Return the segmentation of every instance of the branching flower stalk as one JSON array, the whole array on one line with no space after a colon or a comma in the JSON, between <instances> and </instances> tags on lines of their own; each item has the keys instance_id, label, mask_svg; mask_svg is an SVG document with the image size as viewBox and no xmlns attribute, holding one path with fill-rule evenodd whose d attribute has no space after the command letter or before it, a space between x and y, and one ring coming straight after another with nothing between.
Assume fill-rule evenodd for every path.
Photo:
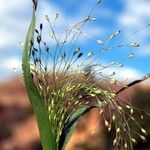
<instances>
[{"instance_id":1,"label":"branching flower stalk","mask_svg":"<svg viewBox=\"0 0 150 150\"><path fill-rule=\"evenodd\" d=\"M115 73L108 75L104 75L103 71L110 68L121 67L124 66L120 63L124 61L112 62L108 65L97 63L98 57L95 57L93 52L89 51L85 56L80 47L76 47L79 38L83 33L83 29L87 22L97 20L92 15L93 10L102 2L98 0L95 6L90 11L88 16L84 18L84 20L66 30L62 37L57 37L55 30L50 18L46 14L45 18L47 21L51 30L50 37L53 42L51 45L43 40L42 34L43 30L43 24L40 24L39 30L35 28L36 26L36 15L37 1L33 0L33 14L31 24L28 31L24 47L23 59L22 60L23 65L22 66L25 84L29 98L32 104L37 121L39 129L43 150L60 150L65 149L66 145L70 139L75 127L81 116L88 112L93 108L100 108L100 115L104 120L104 124L110 133L114 125L116 134L114 138L113 145L121 149L132 149L132 143L137 143L133 135L138 135L142 140L146 140L146 130L138 123L134 117L134 112L136 110L129 101L123 99L120 102L118 94L128 88L149 78L150 75L145 76L140 80L135 81L122 88L118 91L112 91L110 88L106 89L98 85L98 80L102 83L109 83L113 85L117 85L117 81L115 78ZM114 38L119 35L121 31L118 31L109 36L108 40L104 43L98 39L98 44L103 45L99 53L102 54L111 50L116 47L128 46L137 47L141 45L134 43L124 45L120 42L114 46L107 47ZM141 132L139 133L130 127L130 121L132 122L140 128ZM109 109L110 118L107 118L105 114ZM128 59L133 58L135 54L129 54ZM58 14L55 15L55 22L59 18Z\"/></svg>"}]
</instances>

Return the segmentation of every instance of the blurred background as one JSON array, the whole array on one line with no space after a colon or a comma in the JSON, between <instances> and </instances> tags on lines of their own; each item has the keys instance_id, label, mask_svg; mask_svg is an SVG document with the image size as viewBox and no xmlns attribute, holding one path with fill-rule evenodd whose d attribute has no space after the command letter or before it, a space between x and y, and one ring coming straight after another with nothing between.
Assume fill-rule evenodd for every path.
<instances>
[{"instance_id":1,"label":"blurred background","mask_svg":"<svg viewBox=\"0 0 150 150\"><path fill-rule=\"evenodd\" d=\"M30 22L32 10L32 4L31 0L10 0L4 1L0 0L0 16L1 20L0 27L0 150L40 150L41 148L38 131L34 116L28 99L25 90L22 80L21 63L22 49L22 45ZM101 62L106 64L113 61L119 60L123 60L131 53L135 53L135 58L131 60L123 62L124 67L114 71L117 73L117 79L122 82L126 80L126 83L132 80L135 80L150 72L150 41L150 25L150 1L148 0L132 0L128 1L124 0L119 0L113 1L107 0L103 0L101 4L96 9L91 16L96 17L96 21L88 24L84 30L84 35L79 40L79 44L85 52L89 50L93 50L96 56L100 47L97 43L97 40L104 41L114 32L121 30L121 34L115 40L114 44L123 40L124 45L134 42L139 43L140 47L134 49L131 47L124 47L116 49L101 57ZM95 4L97 0L65 0L61 1L57 0L43 0L39 2L38 11L38 25L42 22L46 27L44 17L46 14L53 18L57 12L60 16L57 25L58 32L64 31L68 27L78 22L87 16L88 12ZM95 109L81 119L77 129L73 136L71 141L68 146L68 150L112 150L112 135L107 133L103 125L97 126L98 116L98 110ZM150 83L148 79L147 81L128 90L120 96L127 98L132 98L137 106L149 113L150 113ZM135 150L150 150L150 118L145 115L145 119L142 123L148 131L147 140L144 144L140 139L134 147ZM137 31L139 31L130 38L125 38Z\"/></svg>"}]
</instances>

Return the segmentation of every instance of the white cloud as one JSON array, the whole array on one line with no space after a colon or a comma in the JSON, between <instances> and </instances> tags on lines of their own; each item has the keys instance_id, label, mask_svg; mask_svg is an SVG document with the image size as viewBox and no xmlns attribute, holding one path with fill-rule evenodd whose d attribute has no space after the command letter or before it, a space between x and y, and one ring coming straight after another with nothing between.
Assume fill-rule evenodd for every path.
<instances>
[{"instance_id":1,"label":"white cloud","mask_svg":"<svg viewBox=\"0 0 150 150\"><path fill-rule=\"evenodd\" d=\"M14 75L19 74L20 74L21 70L21 60L20 60L16 57L10 57L6 59L1 59L0 64L1 62L0 69L0 79L8 79L6 78Z\"/></svg>"},{"instance_id":2,"label":"white cloud","mask_svg":"<svg viewBox=\"0 0 150 150\"><path fill-rule=\"evenodd\" d=\"M121 24L127 27L134 29L138 27L140 27L144 25L145 24L150 23L149 18L150 20L150 1L146 0L131 0L129 1L124 1L124 5L125 9L121 15L120 15L118 19Z\"/></svg>"},{"instance_id":3,"label":"white cloud","mask_svg":"<svg viewBox=\"0 0 150 150\"><path fill-rule=\"evenodd\" d=\"M149 24L150 24L150 1L148 0L122 0L123 2L124 9L121 14L118 15L118 22L121 26L125 28L124 30L126 31L125 36L126 36L143 27ZM137 53L141 56L143 56L149 54L150 56L150 45L147 41L150 37L150 25L148 28L148 25L145 29L135 34L131 40L133 40L133 39L140 42L141 44L142 42L144 46L140 49L139 48Z\"/></svg>"},{"instance_id":4,"label":"white cloud","mask_svg":"<svg viewBox=\"0 0 150 150\"><path fill-rule=\"evenodd\" d=\"M31 13L31 9L32 5L30 0L25 0L21 2L20 1L20 0L8 0L1 3L0 4L0 18L3 18L3 21L1 22L0 31L1 34L0 39L0 50L2 50L6 48L11 47L18 45L19 42L24 40L25 33L30 21ZM71 25L73 25L78 22L81 21L82 17L85 17L79 12L75 15L77 16L71 16L68 14L63 13L58 7L45 1L39 1L38 14L38 23L36 24L40 24L40 22L44 22L45 24L45 19L44 17L46 14L50 16L49 17L53 19L56 13L60 14L59 15L59 18L56 24L57 29L57 33L61 33L67 28ZM91 34L91 36L95 36L101 33L102 31L101 27L97 27L93 25L90 25L92 26L86 28L86 32Z\"/></svg>"},{"instance_id":5,"label":"white cloud","mask_svg":"<svg viewBox=\"0 0 150 150\"><path fill-rule=\"evenodd\" d=\"M27 18L30 11L29 12L29 8L31 4L30 0L25 0L20 2L20 0L8 0L0 3L0 17L2 21L1 20L0 29L0 50L2 50L5 48L16 46L20 41L24 39L25 30L27 27L28 22ZM26 18L25 16L26 14Z\"/></svg>"},{"instance_id":6,"label":"white cloud","mask_svg":"<svg viewBox=\"0 0 150 150\"><path fill-rule=\"evenodd\" d=\"M0 69L3 70L5 69L9 71L13 71L13 69L17 69L19 72L21 69L21 63L19 59L14 57L10 57L12 58L9 58L5 60L5 59L1 61L2 65L1 65Z\"/></svg>"},{"instance_id":7,"label":"white cloud","mask_svg":"<svg viewBox=\"0 0 150 150\"><path fill-rule=\"evenodd\" d=\"M136 79L139 79L142 75L140 72L135 69L126 67L125 69L125 67L123 68L118 70L116 74L116 78L120 80L127 80L132 81Z\"/></svg>"},{"instance_id":8,"label":"white cloud","mask_svg":"<svg viewBox=\"0 0 150 150\"><path fill-rule=\"evenodd\" d=\"M20 63L21 65L21 57L22 56L18 57L18 54L20 54L20 51L18 51L19 46L19 42L20 42L24 41L25 35L30 22L32 10L32 1L30 0L22 0L24 1L16 0L9 0L1 2L0 3L0 17L2 21L1 20L0 29L0 52L1 50L0 63L3 64L0 68L0 72L5 76L3 72L8 72L10 73L14 66L15 67L20 69L21 68ZM81 15L79 11L76 16L71 16L68 14L62 13L64 12L60 10L60 8L49 2L42 0L44 1L40 1L38 9L39 12L37 17L38 23L43 22L45 14L49 15L50 18L53 18L56 13L59 13L59 19L57 24L56 24L58 32L58 33L62 32L65 28L80 21L83 16ZM101 33L102 31L103 30L99 27L95 27L94 25L91 26L86 28L85 32L90 33L91 36L95 36ZM81 40L82 43L84 38L85 40L86 38L84 36ZM5 57L5 59L2 59L3 54ZM13 54L13 56L8 54ZM44 23L45 25L45 20Z\"/></svg>"},{"instance_id":9,"label":"white cloud","mask_svg":"<svg viewBox=\"0 0 150 150\"><path fill-rule=\"evenodd\" d=\"M109 76L114 72L115 72L115 76L114 76L117 80L122 81L126 81L124 80L128 81L132 81L140 78L141 76L142 78L142 73L135 69L136 68L127 67L123 67L121 68L109 68L103 71L103 74L107 76Z\"/></svg>"},{"instance_id":10,"label":"white cloud","mask_svg":"<svg viewBox=\"0 0 150 150\"><path fill-rule=\"evenodd\" d=\"M16 0L8 0L6 1L0 2L0 16L1 20L0 27L0 52L1 50L0 59L0 78L6 78L12 75L14 75L14 73L13 69L16 68L19 73L21 69L21 58L17 56L20 54L20 51L18 50L19 46L19 42L24 40L25 33L29 23L29 17L31 13L32 4L30 0L22 0L24 1Z\"/></svg>"}]
</instances>

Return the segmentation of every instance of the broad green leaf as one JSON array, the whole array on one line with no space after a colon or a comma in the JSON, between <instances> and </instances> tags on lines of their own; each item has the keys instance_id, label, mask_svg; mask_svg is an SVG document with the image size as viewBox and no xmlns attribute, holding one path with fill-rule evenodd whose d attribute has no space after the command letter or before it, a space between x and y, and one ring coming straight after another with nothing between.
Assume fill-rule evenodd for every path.
<instances>
[{"instance_id":1,"label":"broad green leaf","mask_svg":"<svg viewBox=\"0 0 150 150\"><path fill-rule=\"evenodd\" d=\"M29 28L28 31L24 46L23 56L22 61L22 68L24 76L25 85L27 92L28 96L33 107L34 112L36 117L39 130L42 144L43 148L43 150L56 150L57 148L56 143L54 139L54 134L53 136L52 128L50 125L49 117L45 107L44 104L43 99L39 93L33 81L30 70L30 54L32 46L31 41L33 41L34 37L35 24L36 24L35 10L33 10L32 20Z\"/></svg>"},{"instance_id":2,"label":"broad green leaf","mask_svg":"<svg viewBox=\"0 0 150 150\"><path fill-rule=\"evenodd\" d=\"M73 133L73 132L75 129L79 120L82 116L88 112L93 108L95 108L95 106L86 106L82 105L84 106L79 107L76 111L71 114L62 131L62 135L60 137L59 145L58 150L64 150L71 137Z\"/></svg>"}]
</instances>

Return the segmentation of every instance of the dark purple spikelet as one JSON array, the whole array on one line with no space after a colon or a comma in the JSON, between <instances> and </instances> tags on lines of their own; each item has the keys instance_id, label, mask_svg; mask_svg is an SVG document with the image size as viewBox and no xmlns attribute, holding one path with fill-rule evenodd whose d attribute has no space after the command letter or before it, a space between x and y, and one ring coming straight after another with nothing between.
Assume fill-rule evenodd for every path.
<instances>
[{"instance_id":1,"label":"dark purple spikelet","mask_svg":"<svg viewBox=\"0 0 150 150\"><path fill-rule=\"evenodd\" d=\"M37 8L38 0L32 0L34 9L36 10Z\"/></svg>"}]
</instances>

